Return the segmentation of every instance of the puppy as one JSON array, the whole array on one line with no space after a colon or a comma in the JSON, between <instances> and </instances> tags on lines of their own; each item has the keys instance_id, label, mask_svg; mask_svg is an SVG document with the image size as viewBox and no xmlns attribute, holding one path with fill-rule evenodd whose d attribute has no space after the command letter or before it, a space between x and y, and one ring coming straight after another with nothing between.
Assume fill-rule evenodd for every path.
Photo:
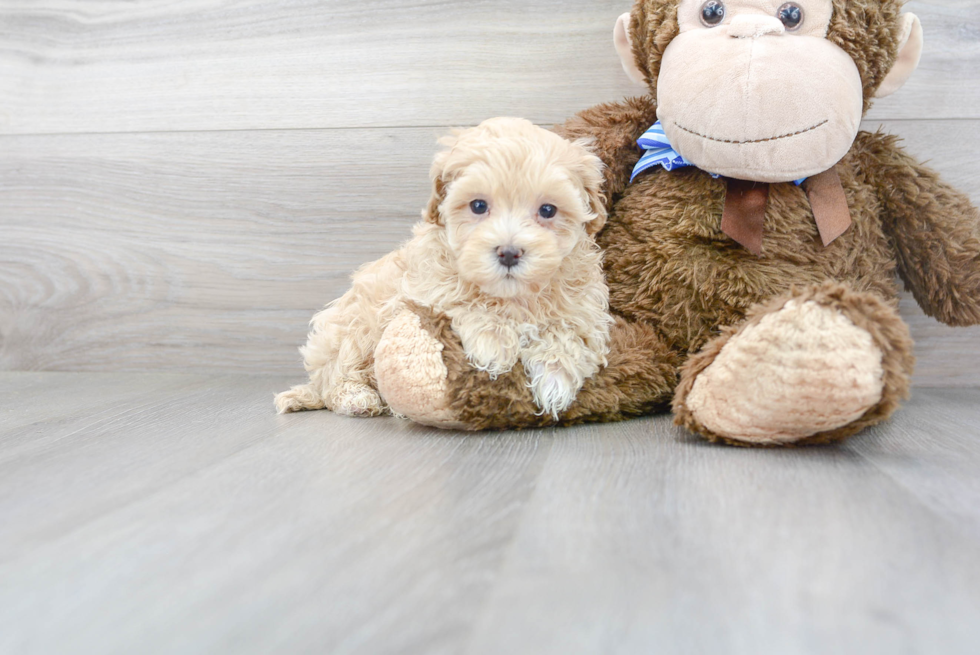
<instances>
[{"instance_id":1,"label":"puppy","mask_svg":"<svg viewBox=\"0 0 980 655\"><path fill-rule=\"evenodd\" d=\"M307 344L300 349L311 382L276 395L279 413L325 408L351 416L373 416L388 412L378 392L374 372L374 352L386 326L409 300L448 315L471 364L495 377L522 363L537 407L556 418L571 404L583 383L606 363L611 320L599 249L592 238L607 219L602 196L602 162L580 142L572 143L523 119L496 118L439 140L447 149L436 155L431 171L433 194L410 240L397 251L363 267L352 276L352 289L314 316Z\"/></svg>"}]
</instances>

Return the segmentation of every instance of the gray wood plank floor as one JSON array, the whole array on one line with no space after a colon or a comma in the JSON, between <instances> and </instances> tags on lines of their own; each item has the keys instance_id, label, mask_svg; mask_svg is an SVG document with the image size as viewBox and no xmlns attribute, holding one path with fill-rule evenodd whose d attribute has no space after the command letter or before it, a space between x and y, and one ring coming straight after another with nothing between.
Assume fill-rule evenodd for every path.
<instances>
[{"instance_id":1,"label":"gray wood plank floor","mask_svg":"<svg viewBox=\"0 0 980 655\"><path fill-rule=\"evenodd\" d=\"M292 380L268 377L0 372L0 652L5 653L889 653L976 653L980 628L980 389L920 389L893 421L837 447L790 450L746 450L708 445L674 427L665 415L616 425L471 435L435 431L393 419L353 420L322 412L275 416L270 396Z\"/></svg>"}]
</instances>

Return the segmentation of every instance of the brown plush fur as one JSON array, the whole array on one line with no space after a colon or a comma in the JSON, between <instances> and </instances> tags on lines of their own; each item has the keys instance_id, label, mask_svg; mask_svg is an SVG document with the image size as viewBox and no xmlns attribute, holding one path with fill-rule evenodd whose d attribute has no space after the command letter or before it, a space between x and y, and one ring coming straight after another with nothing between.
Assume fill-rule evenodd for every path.
<instances>
[{"instance_id":1,"label":"brown plush fur","mask_svg":"<svg viewBox=\"0 0 980 655\"><path fill-rule=\"evenodd\" d=\"M610 208L608 223L596 239L604 249L611 310L617 316L608 366L584 388L561 422L616 420L666 407L683 361L687 359L675 406L680 423L714 440L720 440L692 419L683 402L698 371L711 363L732 334L778 308L793 294L837 309L855 325L867 331L882 354L884 385L881 400L852 424L796 442L823 443L838 440L886 418L907 393L912 364L911 345L906 328L896 314L896 271L927 313L953 326L980 323L980 217L967 198L906 155L891 136L861 132L838 167L854 225L827 248L822 244L804 191L790 183L771 185L762 254L757 258L719 230L726 184L697 169L651 170L629 185L630 172L641 154L634 141L656 120L656 99L650 96L592 107L555 129L568 139L589 138L606 166L606 194ZM453 406L461 421L473 429L538 426L548 422L537 416L519 373L492 381L466 368L458 343L443 319L430 317L431 330L444 345ZM896 57L900 30L900 0L836 0L827 38L849 53L859 69L864 90L865 110ZM637 62L655 91L663 51L678 32L675 0L637 0L630 22Z\"/></svg>"},{"instance_id":2,"label":"brown plush fur","mask_svg":"<svg viewBox=\"0 0 980 655\"><path fill-rule=\"evenodd\" d=\"M469 365L458 336L452 329L449 318L424 307L409 305L421 319L421 326L444 345L443 360L448 371L449 405L457 420L471 430L504 429L516 426L529 427L615 421L665 410L669 405L676 383L680 358L666 347L649 327L642 324L630 324L622 319L617 320L611 331L611 352L609 365L587 381L571 407L556 421L538 410L528 390L527 379L521 366L492 380L488 374Z\"/></svg>"},{"instance_id":3,"label":"brown plush fur","mask_svg":"<svg viewBox=\"0 0 980 655\"><path fill-rule=\"evenodd\" d=\"M650 96L629 98L619 103L602 104L580 113L554 129L558 134L566 138L575 139L577 135L594 138L592 150L606 165L604 190L608 206L612 207L629 182L632 171L642 154L635 141L656 121L656 103Z\"/></svg>"},{"instance_id":4,"label":"brown plush fur","mask_svg":"<svg viewBox=\"0 0 980 655\"><path fill-rule=\"evenodd\" d=\"M838 166L855 225L829 247L822 244L803 189L790 184L771 185L762 257L757 257L721 232L720 223L726 188L725 181L692 168L671 172L660 170L637 179L616 205L617 221L611 221L598 240L604 251L611 306L627 319L656 325L665 342L680 352L695 352L715 333L718 325L730 325L742 319L750 306L787 291L793 285L815 284L830 278L849 282L856 290L873 290L884 296L894 296L894 264L888 240L877 217L873 189L855 183L858 172L846 161Z\"/></svg>"},{"instance_id":5,"label":"brown plush fur","mask_svg":"<svg viewBox=\"0 0 980 655\"><path fill-rule=\"evenodd\" d=\"M858 153L858 165L870 174L881 202L884 229L891 238L900 276L919 304L928 315L952 326L970 326L980 322L980 214L965 195L941 180L935 172L917 162L898 147L896 137L878 134L864 142L864 147Z\"/></svg>"}]
</instances>

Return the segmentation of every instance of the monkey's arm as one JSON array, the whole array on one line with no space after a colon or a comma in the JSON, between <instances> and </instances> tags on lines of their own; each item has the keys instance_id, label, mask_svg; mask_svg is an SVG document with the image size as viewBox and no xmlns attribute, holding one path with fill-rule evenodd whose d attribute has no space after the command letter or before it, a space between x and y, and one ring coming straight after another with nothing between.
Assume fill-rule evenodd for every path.
<instances>
[{"instance_id":1,"label":"monkey's arm","mask_svg":"<svg viewBox=\"0 0 980 655\"><path fill-rule=\"evenodd\" d=\"M878 195L883 205L884 227L895 243L899 274L925 313L949 325L962 326L980 324L980 214L965 195L941 180L937 173L917 162L896 145L896 137L876 134L866 136L875 155L874 176Z\"/></svg>"},{"instance_id":2,"label":"monkey's arm","mask_svg":"<svg viewBox=\"0 0 980 655\"><path fill-rule=\"evenodd\" d=\"M651 96L627 98L623 102L601 104L579 113L554 129L556 133L568 139L588 138L594 140L593 150L606 166L604 190L608 204L625 189L628 184L633 169L642 153L635 141L657 121L656 104Z\"/></svg>"},{"instance_id":3,"label":"monkey's arm","mask_svg":"<svg viewBox=\"0 0 980 655\"><path fill-rule=\"evenodd\" d=\"M668 409L676 385L680 357L666 346L649 326L618 318L612 328L608 365L587 380L570 407L557 420L537 407L521 364L494 378L470 364L449 318L426 308L410 305L409 310L400 315L387 327L375 353L375 371L379 392L394 412L424 424L447 428L475 430L525 428L620 420Z\"/></svg>"}]
</instances>

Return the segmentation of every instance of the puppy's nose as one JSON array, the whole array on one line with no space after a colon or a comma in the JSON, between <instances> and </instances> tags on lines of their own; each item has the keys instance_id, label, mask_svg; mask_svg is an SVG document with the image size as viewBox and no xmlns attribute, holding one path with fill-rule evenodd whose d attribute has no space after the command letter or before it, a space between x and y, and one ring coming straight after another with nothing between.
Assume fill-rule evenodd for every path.
<instances>
[{"instance_id":1,"label":"puppy's nose","mask_svg":"<svg viewBox=\"0 0 980 655\"><path fill-rule=\"evenodd\" d=\"M499 262L504 266L508 268L512 268L518 264L521 256L523 255L523 251L513 246L509 246L505 247L497 247L497 254Z\"/></svg>"}]
</instances>

